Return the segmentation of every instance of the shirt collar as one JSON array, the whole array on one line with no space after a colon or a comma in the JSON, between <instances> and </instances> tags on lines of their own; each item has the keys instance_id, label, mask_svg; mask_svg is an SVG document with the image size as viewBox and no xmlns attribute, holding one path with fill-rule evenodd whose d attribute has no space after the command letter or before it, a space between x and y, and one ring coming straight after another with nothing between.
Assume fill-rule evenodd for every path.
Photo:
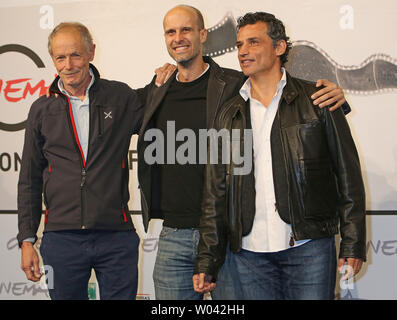
<instances>
[{"instance_id":1,"label":"shirt collar","mask_svg":"<svg viewBox=\"0 0 397 320\"><path fill-rule=\"evenodd\" d=\"M241 88L239 92L243 99L246 101L249 99L252 99L251 94L251 82L249 77L245 82ZM281 89L282 91L285 86L287 81L286 72L285 68L281 67L282 76L277 86L277 89L275 95L276 96Z\"/></svg>"},{"instance_id":2,"label":"shirt collar","mask_svg":"<svg viewBox=\"0 0 397 320\"><path fill-rule=\"evenodd\" d=\"M58 87L61 92L71 98L77 98L72 96L64 89L64 85L63 82L61 78L59 78L58 83ZM88 97L88 93L90 88L94 82L95 81L95 77L93 72L90 67L89 69L89 73L91 77L91 80L86 90L86 97Z\"/></svg>"}]
</instances>

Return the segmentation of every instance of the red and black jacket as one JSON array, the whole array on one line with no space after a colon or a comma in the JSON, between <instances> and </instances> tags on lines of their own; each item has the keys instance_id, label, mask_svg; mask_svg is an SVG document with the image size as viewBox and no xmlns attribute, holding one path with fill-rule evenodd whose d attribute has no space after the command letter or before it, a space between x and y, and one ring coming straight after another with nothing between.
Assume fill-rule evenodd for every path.
<instances>
[{"instance_id":1,"label":"red and black jacket","mask_svg":"<svg viewBox=\"0 0 397 320\"><path fill-rule=\"evenodd\" d=\"M42 194L46 209L45 224L45 231L80 229L125 230L134 229L128 210L129 193L128 189L129 171L127 159L131 136L138 133L142 121L143 107L136 92L124 83L102 79L94 66L90 65L95 77L95 81L89 91L89 142L87 159L85 159L80 145L69 99L58 90L58 76L50 87L51 92L59 94L59 98L42 96L32 104L28 117L25 135L21 169L18 185L18 240L20 244L26 238L35 237L40 222L42 210Z\"/></svg>"}]
</instances>

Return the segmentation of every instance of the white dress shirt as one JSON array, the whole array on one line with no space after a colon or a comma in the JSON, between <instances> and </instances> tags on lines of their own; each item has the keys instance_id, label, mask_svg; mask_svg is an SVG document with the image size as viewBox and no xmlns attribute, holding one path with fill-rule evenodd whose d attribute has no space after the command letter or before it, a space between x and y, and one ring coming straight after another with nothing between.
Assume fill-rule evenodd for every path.
<instances>
[{"instance_id":1,"label":"white dress shirt","mask_svg":"<svg viewBox=\"0 0 397 320\"><path fill-rule=\"evenodd\" d=\"M250 100L250 108L253 138L254 164L254 168L256 195L256 207L255 216L251 232L246 236L242 238L242 248L254 252L278 252L292 247L289 244L292 233L291 226L283 221L278 214L275 204L276 203L273 179L272 159L270 138L271 134L271 129L277 113L278 107L286 82L286 73L284 68L282 68L282 78L278 84L276 93L268 107L265 107L261 102L251 97L251 83L249 78L240 90L240 94L245 101ZM294 246L302 244L309 240L303 240L295 242Z\"/></svg>"}]
</instances>

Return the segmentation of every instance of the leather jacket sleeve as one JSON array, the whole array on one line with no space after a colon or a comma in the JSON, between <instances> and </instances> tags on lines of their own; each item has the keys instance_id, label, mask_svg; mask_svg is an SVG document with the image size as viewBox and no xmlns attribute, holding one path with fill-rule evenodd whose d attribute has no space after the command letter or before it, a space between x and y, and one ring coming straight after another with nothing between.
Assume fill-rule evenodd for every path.
<instances>
[{"instance_id":1,"label":"leather jacket sleeve","mask_svg":"<svg viewBox=\"0 0 397 320\"><path fill-rule=\"evenodd\" d=\"M139 88L134 90L136 93L139 99L140 103L144 106L145 106L149 92L154 85L155 87L155 81L156 77L155 75L152 79L152 81L144 87L143 88Z\"/></svg>"},{"instance_id":2,"label":"leather jacket sleeve","mask_svg":"<svg viewBox=\"0 0 397 320\"><path fill-rule=\"evenodd\" d=\"M202 207L202 214L199 227L200 233L200 239L198 247L198 254L195 265L194 274L203 273L210 275L215 279L220 269L224 262L226 253L227 235L227 225L226 221L227 207L226 191L227 181L227 167L220 160L217 164L206 164L205 179ZM218 159L221 159L222 147L220 142L218 142Z\"/></svg>"},{"instance_id":3,"label":"leather jacket sleeve","mask_svg":"<svg viewBox=\"0 0 397 320\"><path fill-rule=\"evenodd\" d=\"M350 113L351 112L351 108L347 101L340 107L343 109L343 113L346 115Z\"/></svg>"},{"instance_id":4,"label":"leather jacket sleeve","mask_svg":"<svg viewBox=\"0 0 397 320\"><path fill-rule=\"evenodd\" d=\"M359 258L365 261L366 257L366 248L365 201L365 193L358 154L347 122L342 110L340 109L330 112L328 108L324 108L323 119L331 155L338 181L338 189L340 196L339 209L339 213L341 240L339 258L345 258L350 257Z\"/></svg>"}]
</instances>

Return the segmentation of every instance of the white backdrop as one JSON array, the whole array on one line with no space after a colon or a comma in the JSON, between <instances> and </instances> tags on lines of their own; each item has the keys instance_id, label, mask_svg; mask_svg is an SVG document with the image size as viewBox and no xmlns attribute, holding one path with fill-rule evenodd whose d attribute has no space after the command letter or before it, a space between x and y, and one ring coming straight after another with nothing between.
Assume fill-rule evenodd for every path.
<instances>
[{"instance_id":1,"label":"white backdrop","mask_svg":"<svg viewBox=\"0 0 397 320\"><path fill-rule=\"evenodd\" d=\"M397 143L392 133L393 123L397 117L397 45L394 40L396 27L397 3L393 0L380 0L375 3L369 0L334 0L322 1L310 0L294 1L262 0L228 1L205 0L189 1L185 2L202 10L207 28L215 26L227 15L236 18L249 11L265 11L273 13L285 23L289 35L296 44L310 42L323 59L334 69L353 110L348 117L361 159L367 195L368 255L369 259L353 287L344 291L338 288L341 298L382 299L397 299L397 258L397 236L395 230L397 223ZM79 21L88 26L92 33L97 47L94 62L103 77L123 81L135 88L143 86L151 80L155 68L166 62L172 62L164 45L162 19L167 10L180 3L175 1L133 0L72 0L66 1L0 0L0 225L0 299L47 299L45 290L27 281L19 267L19 251L15 237L17 232L16 201L16 190L24 135L23 124L30 106L51 82L56 72L47 51L47 37L53 27L63 21ZM154 299L151 275L161 221L152 223L147 235L143 232L140 216L134 215L134 221L141 238L139 298ZM132 199L129 210L140 211L140 199L137 191L135 137L131 145L130 159L131 179L130 187ZM223 66L239 69L235 50L216 57L216 61ZM305 69L317 69L316 61L309 56L303 56Z\"/></svg>"}]
</instances>

